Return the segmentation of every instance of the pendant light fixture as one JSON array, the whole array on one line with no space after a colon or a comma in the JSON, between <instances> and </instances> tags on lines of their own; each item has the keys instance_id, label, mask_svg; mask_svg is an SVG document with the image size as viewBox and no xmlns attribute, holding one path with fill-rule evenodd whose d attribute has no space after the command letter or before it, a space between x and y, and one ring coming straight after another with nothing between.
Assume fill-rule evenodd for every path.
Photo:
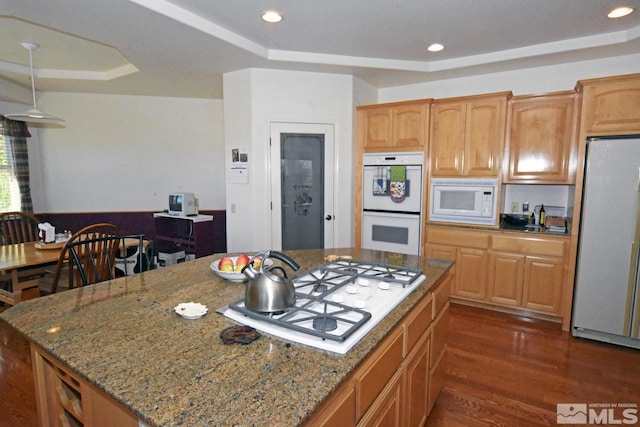
<instances>
[{"instance_id":1,"label":"pendant light fixture","mask_svg":"<svg viewBox=\"0 0 640 427\"><path fill-rule=\"evenodd\" d=\"M33 63L32 56L32 52L40 46L38 44L30 42L22 42L21 45L29 51L32 90L33 102L33 108L23 113L7 114L4 117L14 120L33 123L54 124L61 124L65 122L64 119L44 113L37 108L36 99L35 84Z\"/></svg>"}]
</instances>

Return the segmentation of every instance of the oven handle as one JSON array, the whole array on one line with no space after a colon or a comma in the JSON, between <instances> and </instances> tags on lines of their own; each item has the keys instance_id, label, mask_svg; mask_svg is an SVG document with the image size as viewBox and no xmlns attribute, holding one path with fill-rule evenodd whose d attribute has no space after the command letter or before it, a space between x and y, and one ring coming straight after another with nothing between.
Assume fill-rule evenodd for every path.
<instances>
[{"instance_id":1,"label":"oven handle","mask_svg":"<svg viewBox=\"0 0 640 427\"><path fill-rule=\"evenodd\" d=\"M394 211L378 209L363 209L363 214L372 213L374 214L379 213L391 215L404 215L419 216L421 212L409 211L400 211L398 210Z\"/></svg>"}]
</instances>

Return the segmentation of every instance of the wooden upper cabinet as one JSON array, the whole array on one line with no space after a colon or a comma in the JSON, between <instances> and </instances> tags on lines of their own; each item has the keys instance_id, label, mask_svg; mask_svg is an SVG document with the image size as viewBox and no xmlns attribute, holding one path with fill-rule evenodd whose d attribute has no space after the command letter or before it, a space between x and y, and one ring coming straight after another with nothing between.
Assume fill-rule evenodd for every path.
<instances>
[{"instance_id":1,"label":"wooden upper cabinet","mask_svg":"<svg viewBox=\"0 0 640 427\"><path fill-rule=\"evenodd\" d=\"M575 163L577 152L577 108L578 96L575 91L544 95L515 97L510 100L510 107L508 116L509 128L506 151L508 155L508 161L505 165L505 182L528 183L546 183L575 184Z\"/></svg>"},{"instance_id":2,"label":"wooden upper cabinet","mask_svg":"<svg viewBox=\"0 0 640 427\"><path fill-rule=\"evenodd\" d=\"M588 135L631 134L640 133L640 74L627 75L579 81L577 86L578 90L583 92L583 125Z\"/></svg>"},{"instance_id":3,"label":"wooden upper cabinet","mask_svg":"<svg viewBox=\"0 0 640 427\"><path fill-rule=\"evenodd\" d=\"M358 128L362 146L365 151L369 150L397 148L415 148L421 150L427 145L430 100L420 100L407 102L358 107Z\"/></svg>"},{"instance_id":4,"label":"wooden upper cabinet","mask_svg":"<svg viewBox=\"0 0 640 427\"><path fill-rule=\"evenodd\" d=\"M449 99L435 101L432 110L430 156L431 176L438 177L443 176L447 177L464 176L496 177L500 174L505 135L506 112L507 100L511 93L497 94Z\"/></svg>"}]
</instances>

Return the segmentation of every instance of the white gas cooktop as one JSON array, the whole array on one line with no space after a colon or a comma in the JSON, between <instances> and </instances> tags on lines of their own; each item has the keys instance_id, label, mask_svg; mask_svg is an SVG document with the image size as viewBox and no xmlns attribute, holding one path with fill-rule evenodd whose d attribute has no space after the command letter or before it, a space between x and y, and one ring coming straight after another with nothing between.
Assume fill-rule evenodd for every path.
<instances>
[{"instance_id":1,"label":"white gas cooktop","mask_svg":"<svg viewBox=\"0 0 640 427\"><path fill-rule=\"evenodd\" d=\"M421 271L400 266L347 259L340 259L303 273L292 279L296 290L296 305L285 312L271 315L254 312L244 307L244 299L233 302L224 312L225 316L242 324L250 326L267 334L313 347L341 354L345 354L418 286L425 278Z\"/></svg>"}]
</instances>

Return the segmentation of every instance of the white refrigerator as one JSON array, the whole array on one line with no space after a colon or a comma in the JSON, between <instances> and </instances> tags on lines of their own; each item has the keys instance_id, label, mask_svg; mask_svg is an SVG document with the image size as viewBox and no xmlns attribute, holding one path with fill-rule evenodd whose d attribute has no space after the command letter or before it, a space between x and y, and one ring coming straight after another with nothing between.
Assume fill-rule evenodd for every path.
<instances>
[{"instance_id":1,"label":"white refrigerator","mask_svg":"<svg viewBox=\"0 0 640 427\"><path fill-rule=\"evenodd\" d=\"M628 138L595 139L588 141L583 194L582 216L580 229L576 281L572 322L572 334L577 336L640 349L639 328L640 324L639 256L640 236L640 137Z\"/></svg>"}]
</instances>

